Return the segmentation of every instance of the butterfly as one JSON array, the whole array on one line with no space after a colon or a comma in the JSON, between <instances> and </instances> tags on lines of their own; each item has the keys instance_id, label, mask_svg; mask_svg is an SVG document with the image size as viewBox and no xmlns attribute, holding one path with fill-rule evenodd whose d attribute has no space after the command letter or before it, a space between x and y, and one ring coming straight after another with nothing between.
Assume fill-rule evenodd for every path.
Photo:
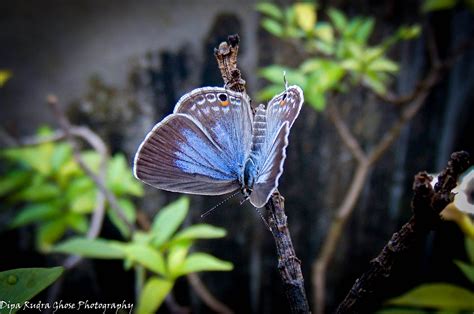
<instances>
[{"instance_id":1,"label":"butterfly","mask_svg":"<svg viewBox=\"0 0 474 314\"><path fill-rule=\"evenodd\" d=\"M302 89L297 86L290 86L271 100L266 107L262 104L258 106L253 115L249 97L244 93L236 92L220 87L205 87L196 89L183 96L176 105L173 112L153 127L139 147L134 160L134 176L149 185L163 190L182 193L205 195L220 195L239 191L257 208L263 207L278 186L278 181L283 172L283 166L286 156L289 132L301 109L304 99Z\"/></svg>"}]
</instances>

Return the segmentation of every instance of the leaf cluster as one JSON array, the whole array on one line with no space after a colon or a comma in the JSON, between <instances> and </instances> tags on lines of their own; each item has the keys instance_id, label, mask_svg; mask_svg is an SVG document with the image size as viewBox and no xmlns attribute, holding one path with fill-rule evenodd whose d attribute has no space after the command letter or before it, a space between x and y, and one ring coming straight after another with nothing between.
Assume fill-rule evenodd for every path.
<instances>
[{"instance_id":1,"label":"leaf cluster","mask_svg":"<svg viewBox=\"0 0 474 314\"><path fill-rule=\"evenodd\" d=\"M71 145L63 141L58 142L46 142L36 146L5 149L0 152L0 158L4 164L0 178L0 196L3 210L10 209L15 211L13 220L8 224L11 229L31 224L35 226L37 248L42 251L46 251L69 231L79 234L85 234L89 227L88 215L94 211L99 190L91 178L86 175L74 158ZM115 194L125 211L125 215L130 223L134 223L136 212L131 197L143 196L143 188L140 182L134 179L124 155L116 154L107 162L106 187ZM90 150L84 150L80 154L86 165L97 174L101 157L97 152ZM118 218L116 213L107 204L107 215L114 224L124 235L129 232L123 222ZM46 137L52 134L50 128L41 128L38 133L39 138Z\"/></svg>"},{"instance_id":2,"label":"leaf cluster","mask_svg":"<svg viewBox=\"0 0 474 314\"><path fill-rule=\"evenodd\" d=\"M327 20L318 20L318 13L317 6L313 3L296 3L286 8L282 8L272 3L262 2L257 5L257 9L263 16L261 23L262 27L270 33L279 38L295 43L303 48L305 52L309 57L296 68L291 68L281 65L271 65L261 69L260 75L271 83L258 94L260 100L266 100L282 90L282 72L286 72L288 81L303 88L307 102L318 111L324 110L326 103L326 96L328 92L344 93L358 85L362 85L379 94L385 94L391 77L399 71L399 65L387 56L388 51L391 46L401 40L409 40L418 36L420 32L420 26L402 26L392 34L376 44L369 43L374 32L375 20L371 17L358 16L350 18L340 11L333 8L329 9L326 14Z\"/></svg>"},{"instance_id":3,"label":"leaf cluster","mask_svg":"<svg viewBox=\"0 0 474 314\"><path fill-rule=\"evenodd\" d=\"M205 224L198 224L179 229L188 213L190 199L183 197L161 209L154 219L150 230L146 232L142 231L136 232L130 242L125 242L102 239L89 239L82 237L69 239L55 246L52 251L57 253L74 254L89 258L108 259L116 259L123 260L125 269L129 269L135 266L143 267L152 274L145 283L139 302L138 313L151 313L156 311L172 288L177 278L191 273L205 271L225 271L232 270L233 266L230 262L221 260L209 254L198 252L189 252L192 246L198 239L212 239L224 237L227 233L224 229Z\"/></svg>"}]
</instances>

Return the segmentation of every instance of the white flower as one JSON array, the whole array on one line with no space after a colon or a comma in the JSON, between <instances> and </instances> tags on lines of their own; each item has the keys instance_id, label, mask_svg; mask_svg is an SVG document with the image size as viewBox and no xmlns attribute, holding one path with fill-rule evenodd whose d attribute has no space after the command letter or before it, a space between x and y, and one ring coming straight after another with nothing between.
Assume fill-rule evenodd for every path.
<instances>
[{"instance_id":1,"label":"white flower","mask_svg":"<svg viewBox=\"0 0 474 314\"><path fill-rule=\"evenodd\" d=\"M453 188L453 193L455 193L454 204L458 209L462 211L470 214L474 214L474 167L469 168L462 177L461 182L454 190Z\"/></svg>"}]
</instances>

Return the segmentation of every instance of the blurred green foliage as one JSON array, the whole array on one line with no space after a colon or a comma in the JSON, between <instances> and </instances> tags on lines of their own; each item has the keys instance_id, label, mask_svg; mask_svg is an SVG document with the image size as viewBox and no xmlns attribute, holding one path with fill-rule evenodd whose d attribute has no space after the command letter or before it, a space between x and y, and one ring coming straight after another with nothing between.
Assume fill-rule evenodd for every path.
<instances>
[{"instance_id":1,"label":"blurred green foliage","mask_svg":"<svg viewBox=\"0 0 474 314\"><path fill-rule=\"evenodd\" d=\"M12 74L10 71L6 70L0 70L0 87L3 87L7 81L11 78Z\"/></svg>"},{"instance_id":2,"label":"blurred green foliage","mask_svg":"<svg viewBox=\"0 0 474 314\"><path fill-rule=\"evenodd\" d=\"M452 9L457 6L459 5L463 5L470 9L472 11L474 11L474 1L472 0L424 0L423 4L422 5L422 11L425 13L436 11Z\"/></svg>"},{"instance_id":3,"label":"blurred green foliage","mask_svg":"<svg viewBox=\"0 0 474 314\"><path fill-rule=\"evenodd\" d=\"M398 313L405 311L405 313L411 313L411 311L418 313L432 313L423 310L434 310L445 313L456 313L462 311L474 312L474 292L470 289L446 283L427 283L419 286L398 297L388 300L387 304L398 307L383 310L378 312L379 314ZM474 287L474 240L466 236L465 243L466 252L468 257L468 262L456 260L454 261L460 270Z\"/></svg>"},{"instance_id":4,"label":"blurred green foliage","mask_svg":"<svg viewBox=\"0 0 474 314\"><path fill-rule=\"evenodd\" d=\"M130 242L125 242L100 239L75 238L67 240L55 246L52 251L67 254L74 254L89 258L108 259L123 259L125 270L137 265L143 267L153 274L145 282L139 302L138 313L154 313L164 300L166 296L172 289L177 278L190 273L205 271L225 271L232 270L233 266L230 262L226 262L206 253L196 252L189 253L192 246L197 239L209 239L225 237L226 233L224 229L205 224L193 225L178 231L188 213L190 199L183 197L161 209L154 219L150 230L146 232L142 231L137 231Z\"/></svg>"},{"instance_id":5,"label":"blurred green foliage","mask_svg":"<svg viewBox=\"0 0 474 314\"><path fill-rule=\"evenodd\" d=\"M96 205L96 199L99 192L92 179L86 175L74 159L71 145L63 141L58 142L49 142L34 146L7 149L0 151L0 157L4 165L0 181L0 197L3 209L12 207L17 212L10 224L11 229L34 223L36 227L36 243L39 250L44 251L61 238L69 230L79 234L85 234L89 227L88 215L92 213ZM107 164L106 186L114 193L125 211L125 215L131 224L135 221L135 208L131 200L131 196L143 196L143 189L141 183L134 179L125 157L120 153L111 158ZM80 153L84 161L94 172L98 173L101 156L96 152L91 150L85 150ZM113 210L109 208L106 213L116 226L125 236L129 232ZM41 128L38 133L39 138L43 138L53 134L49 128Z\"/></svg>"},{"instance_id":6,"label":"blurred green foliage","mask_svg":"<svg viewBox=\"0 0 474 314\"><path fill-rule=\"evenodd\" d=\"M205 253L189 251L196 240L219 238L226 236L226 230L205 224L197 224L178 230L189 212L189 198L182 198L161 209L154 219L149 231L132 231L130 226L135 224L137 211L131 197L143 196L143 186L133 175L126 159L122 154L117 154L107 160L105 182L106 188L114 195L125 212L128 224L123 221L108 204L106 215L127 241L118 241L98 238L93 240L85 235L89 228L89 215L93 213L97 205L97 197L100 192L94 182L82 169L75 159L72 147L68 142L62 141L55 142L45 141L34 146L4 149L0 153L2 164L0 180L0 209L5 210L11 209L15 211L13 218L9 223L10 229L32 224L36 227L36 239L37 247L40 251L78 255L86 258L115 259L123 260L125 269L141 270L136 279L142 285L138 309L140 313L152 313L159 307L174 285L176 279L187 274L202 271L224 271L233 269L232 264ZM94 173L98 174L102 158L96 151L84 150L80 152L84 162ZM44 140L53 134L49 128L41 128L38 133L38 140ZM145 282L146 270L152 274ZM56 245L66 234L69 238Z\"/></svg>"},{"instance_id":7,"label":"blurred green foliage","mask_svg":"<svg viewBox=\"0 0 474 314\"><path fill-rule=\"evenodd\" d=\"M9 313L14 313L21 309L25 301L29 300L57 280L62 274L64 270L63 267L54 267L52 268L27 268L13 269L1 272L0 273L0 291L1 301L7 303L0 306L0 314Z\"/></svg>"},{"instance_id":8,"label":"blurred green foliage","mask_svg":"<svg viewBox=\"0 0 474 314\"><path fill-rule=\"evenodd\" d=\"M317 110L324 110L326 103L326 94L330 92L343 93L360 84L379 94L385 94L391 77L395 75L399 69L398 64L387 56L389 48L401 40L408 40L417 37L420 32L420 26L402 26L390 36L385 38L376 44L369 44L375 25L375 20L370 17L357 17L349 18L342 12L336 9L329 9L327 13L328 21L318 21L316 4L307 2L294 4L286 8L282 8L272 3L262 2L257 5L256 9L264 15L261 24L263 28L275 36L303 47L306 58L297 68L291 68L281 65L271 65L261 69L260 75L271 83L258 94L259 100L267 100L282 91L282 74L285 70L289 83L298 85L303 88L306 102Z\"/></svg>"}]
</instances>

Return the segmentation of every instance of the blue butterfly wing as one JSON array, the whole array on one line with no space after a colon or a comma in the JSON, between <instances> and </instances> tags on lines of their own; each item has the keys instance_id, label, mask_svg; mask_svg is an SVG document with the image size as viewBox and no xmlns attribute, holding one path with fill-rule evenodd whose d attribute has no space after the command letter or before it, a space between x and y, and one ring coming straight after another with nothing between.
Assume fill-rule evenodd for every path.
<instances>
[{"instance_id":1,"label":"blue butterfly wing","mask_svg":"<svg viewBox=\"0 0 474 314\"><path fill-rule=\"evenodd\" d=\"M175 106L174 113L183 113L191 116L205 127L209 135L223 154L222 158L232 164L242 168L249 153L252 139L252 118L251 109L248 96L246 94L235 92L219 87L206 87L196 89L182 97Z\"/></svg>"},{"instance_id":2,"label":"blue butterfly wing","mask_svg":"<svg viewBox=\"0 0 474 314\"><path fill-rule=\"evenodd\" d=\"M226 154L202 125L191 116L177 113L169 115L162 122L158 123L148 135L140 146L136 154L134 164L134 173L137 178L150 185L160 189L175 192L206 195L219 195L234 191L240 187L238 180L239 176L239 168L228 160L225 155Z\"/></svg>"},{"instance_id":3,"label":"blue butterfly wing","mask_svg":"<svg viewBox=\"0 0 474 314\"><path fill-rule=\"evenodd\" d=\"M250 200L254 206L259 207L263 206L268 200L273 192L278 186L278 181L283 172L283 165L286 158L286 148L288 144L289 131L300 112L304 99L303 93L300 87L296 86L291 86L274 97L268 104L266 110L262 105L257 108L253 124L252 148L251 153L258 169Z\"/></svg>"}]
</instances>

